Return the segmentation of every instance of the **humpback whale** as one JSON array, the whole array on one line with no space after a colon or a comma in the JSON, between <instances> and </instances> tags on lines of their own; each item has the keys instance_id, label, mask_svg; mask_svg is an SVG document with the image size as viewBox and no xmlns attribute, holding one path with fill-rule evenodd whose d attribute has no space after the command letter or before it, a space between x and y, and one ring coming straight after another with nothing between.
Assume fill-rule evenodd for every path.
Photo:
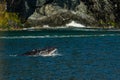
<instances>
[{"instance_id":1,"label":"humpback whale","mask_svg":"<svg viewBox=\"0 0 120 80\"><path fill-rule=\"evenodd\" d=\"M57 51L57 48L52 47L50 48L38 49L33 49L32 51L28 51L22 54L24 56L40 56L38 55L43 56L49 56L53 54Z\"/></svg>"}]
</instances>

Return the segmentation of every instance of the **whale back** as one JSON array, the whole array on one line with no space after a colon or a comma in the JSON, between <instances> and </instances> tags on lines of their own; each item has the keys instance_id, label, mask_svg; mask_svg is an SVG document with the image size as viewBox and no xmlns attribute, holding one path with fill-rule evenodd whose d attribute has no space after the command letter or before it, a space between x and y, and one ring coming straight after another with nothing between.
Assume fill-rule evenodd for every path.
<instances>
[{"instance_id":1,"label":"whale back","mask_svg":"<svg viewBox=\"0 0 120 80\"><path fill-rule=\"evenodd\" d=\"M23 55L27 56L28 55L50 55L54 53L57 49L53 47L51 47L49 48L37 49L33 49L32 51L28 51L22 54Z\"/></svg>"}]
</instances>

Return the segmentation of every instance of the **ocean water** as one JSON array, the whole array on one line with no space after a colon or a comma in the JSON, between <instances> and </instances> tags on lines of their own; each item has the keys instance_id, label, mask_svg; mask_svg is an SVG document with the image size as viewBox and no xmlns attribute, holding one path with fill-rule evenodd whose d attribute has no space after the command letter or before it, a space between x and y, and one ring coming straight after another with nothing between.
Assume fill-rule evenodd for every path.
<instances>
[{"instance_id":1,"label":"ocean water","mask_svg":"<svg viewBox=\"0 0 120 80\"><path fill-rule=\"evenodd\" d=\"M36 31L32 30L28 31L12 31L0 32L0 80L120 80L120 31L112 30L106 30L86 29L55 29L51 30L47 29L48 30L40 30ZM45 48L46 47L55 47L59 50L58 51L54 56L19 56L17 55L22 54L33 49L41 48Z\"/></svg>"}]
</instances>

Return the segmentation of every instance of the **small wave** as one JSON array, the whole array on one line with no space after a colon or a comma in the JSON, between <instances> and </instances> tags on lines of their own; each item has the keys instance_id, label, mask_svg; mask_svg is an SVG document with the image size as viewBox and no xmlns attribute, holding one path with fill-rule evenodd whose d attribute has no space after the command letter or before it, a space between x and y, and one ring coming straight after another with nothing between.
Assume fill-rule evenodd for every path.
<instances>
[{"instance_id":1,"label":"small wave","mask_svg":"<svg viewBox=\"0 0 120 80\"><path fill-rule=\"evenodd\" d=\"M50 36L52 35L39 36L1 36L0 39L25 39L34 38L32 39L37 38L63 38L76 37L88 37L101 36L120 36L120 34L99 34L101 35L97 34L99 35L62 35L58 36L60 35L56 35Z\"/></svg>"},{"instance_id":2,"label":"small wave","mask_svg":"<svg viewBox=\"0 0 120 80\"><path fill-rule=\"evenodd\" d=\"M58 54L58 51L54 53L49 55L50 54L46 55L30 55L28 56L35 57L41 57L39 56L46 57L51 57L62 56L59 52ZM8 56L14 57L21 56L16 54L14 55L10 55Z\"/></svg>"},{"instance_id":3,"label":"small wave","mask_svg":"<svg viewBox=\"0 0 120 80\"><path fill-rule=\"evenodd\" d=\"M14 55L10 55L8 56L14 57L18 56L16 54Z\"/></svg>"},{"instance_id":4,"label":"small wave","mask_svg":"<svg viewBox=\"0 0 120 80\"><path fill-rule=\"evenodd\" d=\"M4 36L0 37L0 39L21 39L34 38L47 38L51 36L47 35L45 36Z\"/></svg>"}]
</instances>

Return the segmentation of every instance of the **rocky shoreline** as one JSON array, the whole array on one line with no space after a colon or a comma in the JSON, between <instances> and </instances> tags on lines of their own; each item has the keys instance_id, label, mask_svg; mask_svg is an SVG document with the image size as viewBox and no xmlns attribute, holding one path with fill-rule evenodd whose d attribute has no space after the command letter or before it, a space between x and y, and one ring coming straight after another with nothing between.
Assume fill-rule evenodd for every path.
<instances>
[{"instance_id":1,"label":"rocky shoreline","mask_svg":"<svg viewBox=\"0 0 120 80\"><path fill-rule=\"evenodd\" d=\"M44 27L44 25L47 25L51 27L64 26L69 23L73 21L74 21L77 23L85 26L88 27L88 26L92 28L96 27L103 28L120 28L120 17L119 19L120 13L120 1L114 0L115 1L109 0L17 0L19 1L13 0L6 0L7 4L7 9L6 11L10 13L17 13L19 18L20 18L21 24L25 26L20 26L16 28L15 29L13 25L11 29L10 27L10 30L21 30L22 28L29 27Z\"/></svg>"},{"instance_id":2,"label":"rocky shoreline","mask_svg":"<svg viewBox=\"0 0 120 80\"><path fill-rule=\"evenodd\" d=\"M37 27L33 27L21 28L16 28L8 29L4 29L0 28L0 32L5 31L34 31L47 30L55 30L59 29L57 30L62 29L74 29L72 30L77 29L78 29L87 30L85 29L90 30L101 30L114 31L120 31L120 28L111 28L105 27L107 28L101 27L103 28L97 27L78 27L68 26L70 27L66 26L65 28L65 26L51 27L43 27L35 26ZM46 26L46 25L45 24L45 26Z\"/></svg>"}]
</instances>

